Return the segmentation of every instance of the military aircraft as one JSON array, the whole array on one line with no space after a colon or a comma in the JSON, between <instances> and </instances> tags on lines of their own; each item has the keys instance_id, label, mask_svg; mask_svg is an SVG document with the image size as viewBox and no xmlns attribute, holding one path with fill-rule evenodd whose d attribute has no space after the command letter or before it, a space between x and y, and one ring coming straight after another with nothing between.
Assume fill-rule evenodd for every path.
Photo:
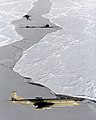
<instances>
[{"instance_id":1,"label":"military aircraft","mask_svg":"<svg viewBox=\"0 0 96 120\"><path fill-rule=\"evenodd\" d=\"M16 104L20 104L24 105L33 106L37 109L50 109L54 107L58 107L71 106L77 106L81 104L77 101L80 101L78 100L77 99L73 97L71 98L72 97L67 97L67 96L64 98L63 99L58 97L56 98L50 98L52 99L49 98L45 99L44 97L44 99L41 97L36 97L35 99L31 99L23 98L19 96L17 96L16 91L13 91L12 94L12 98L11 99L12 103Z\"/></svg>"},{"instance_id":2,"label":"military aircraft","mask_svg":"<svg viewBox=\"0 0 96 120\"><path fill-rule=\"evenodd\" d=\"M32 98L25 98L18 96L17 95L16 91L12 91L11 96L11 100L6 100L9 101L10 101L15 104L20 104L24 105L33 106L36 108L34 109L44 109L42 110L47 109L51 109L55 107L59 107L72 106L77 106L81 104L82 102L88 105L89 103L89 107L90 109L90 104L94 106L95 103L96 105L96 99L91 99L90 97L86 97L82 95L83 96L73 96L58 94L55 93L51 90L45 86L41 84L37 83L29 82L27 82L28 84L35 85L39 87L43 87L51 91L49 92L56 97L54 98L49 98L35 97L34 99ZM24 77L28 79L30 78ZM91 108L92 110L92 107Z\"/></svg>"}]
</instances>

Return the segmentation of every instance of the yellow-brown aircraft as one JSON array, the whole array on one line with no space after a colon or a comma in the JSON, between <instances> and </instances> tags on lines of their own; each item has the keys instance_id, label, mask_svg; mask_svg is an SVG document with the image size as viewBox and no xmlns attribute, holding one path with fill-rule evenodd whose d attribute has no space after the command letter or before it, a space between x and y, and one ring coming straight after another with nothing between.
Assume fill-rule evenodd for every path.
<instances>
[{"instance_id":1,"label":"yellow-brown aircraft","mask_svg":"<svg viewBox=\"0 0 96 120\"><path fill-rule=\"evenodd\" d=\"M12 94L11 102L15 104L20 104L24 105L33 106L37 109L51 109L55 107L59 107L70 106L76 106L80 105L81 102L83 102L87 104L94 103L96 103L96 100L91 100L93 99L78 96L78 97L69 96L67 95L55 94L56 98L48 98L44 99L46 98L43 99L42 97L37 97L34 99L23 98L19 96L17 96L16 91L13 91Z\"/></svg>"},{"instance_id":2,"label":"yellow-brown aircraft","mask_svg":"<svg viewBox=\"0 0 96 120\"><path fill-rule=\"evenodd\" d=\"M79 101L84 100L79 98L78 99L75 97L65 96L64 98L56 97L58 98L53 98L49 99L51 98L45 99L44 99L41 97L36 97L35 99L31 99L23 98L19 96L17 96L16 91L13 91L12 94L12 98L11 99L12 103L26 105L31 106L35 106L36 109L49 109L54 107L58 107L71 106L75 106L80 105L79 102Z\"/></svg>"}]
</instances>

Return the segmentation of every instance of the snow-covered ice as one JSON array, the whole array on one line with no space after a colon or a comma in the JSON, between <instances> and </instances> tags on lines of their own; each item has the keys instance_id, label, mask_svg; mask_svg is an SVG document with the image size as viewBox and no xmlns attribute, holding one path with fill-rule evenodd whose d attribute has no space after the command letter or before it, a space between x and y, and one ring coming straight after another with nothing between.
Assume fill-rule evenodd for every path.
<instances>
[{"instance_id":1,"label":"snow-covered ice","mask_svg":"<svg viewBox=\"0 0 96 120\"><path fill-rule=\"evenodd\" d=\"M22 75L30 77L35 81L47 86L55 92L58 93L74 95L84 95L92 97L96 97L96 39L95 41L96 35L96 19L95 9L96 7L96 1L94 0L87 0L87 2L84 0L51 0L53 4L51 10L48 14L42 16L50 19L50 21L62 27L63 29L54 33L49 34L44 37L40 42L36 44L28 50L24 52L23 56L22 57L15 66L14 70Z\"/></svg>"}]
</instances>

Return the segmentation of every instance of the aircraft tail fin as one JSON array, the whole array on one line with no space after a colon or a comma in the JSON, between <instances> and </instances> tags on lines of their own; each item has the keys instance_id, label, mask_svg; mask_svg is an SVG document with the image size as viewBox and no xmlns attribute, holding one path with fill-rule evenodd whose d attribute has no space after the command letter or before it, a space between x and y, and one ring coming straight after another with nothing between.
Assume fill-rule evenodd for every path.
<instances>
[{"instance_id":1,"label":"aircraft tail fin","mask_svg":"<svg viewBox=\"0 0 96 120\"><path fill-rule=\"evenodd\" d=\"M12 96L11 100L13 101L20 100L25 99L23 98L19 96L18 97L16 91L12 91L11 96Z\"/></svg>"}]
</instances>

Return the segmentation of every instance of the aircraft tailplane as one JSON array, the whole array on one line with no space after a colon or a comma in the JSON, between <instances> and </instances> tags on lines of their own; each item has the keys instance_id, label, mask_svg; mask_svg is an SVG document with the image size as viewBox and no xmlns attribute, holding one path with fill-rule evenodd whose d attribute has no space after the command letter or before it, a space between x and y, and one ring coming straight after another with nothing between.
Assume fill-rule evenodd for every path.
<instances>
[{"instance_id":1,"label":"aircraft tailplane","mask_svg":"<svg viewBox=\"0 0 96 120\"><path fill-rule=\"evenodd\" d=\"M20 100L25 99L23 98L19 96L18 97L16 91L12 91L11 95L12 97L11 101L12 100L13 101Z\"/></svg>"}]
</instances>

